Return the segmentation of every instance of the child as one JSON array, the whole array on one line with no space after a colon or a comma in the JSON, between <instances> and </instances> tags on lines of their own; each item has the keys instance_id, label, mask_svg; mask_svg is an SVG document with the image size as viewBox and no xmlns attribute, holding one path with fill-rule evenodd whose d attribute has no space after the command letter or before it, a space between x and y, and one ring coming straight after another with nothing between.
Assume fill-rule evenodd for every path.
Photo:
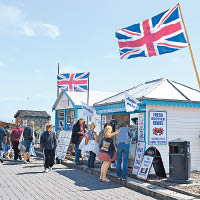
<instances>
[{"instance_id":1,"label":"child","mask_svg":"<svg viewBox=\"0 0 200 200\"><path fill-rule=\"evenodd\" d=\"M95 131L94 132L95 126L94 122L93 124L92 122L89 126L90 129L87 134L87 137L86 142L88 138L88 142L87 146L88 145L87 149L89 153L88 166L90 168L94 168L94 164L96 156L99 152L98 137Z\"/></svg>"},{"instance_id":2,"label":"child","mask_svg":"<svg viewBox=\"0 0 200 200\"><path fill-rule=\"evenodd\" d=\"M51 171L54 164L55 157L56 141L56 135L54 131L53 133L53 125L48 125L46 126L46 130L42 135L40 141L41 148L44 149L45 160L44 167L45 168L44 172L48 173L50 169Z\"/></svg>"}]
</instances>

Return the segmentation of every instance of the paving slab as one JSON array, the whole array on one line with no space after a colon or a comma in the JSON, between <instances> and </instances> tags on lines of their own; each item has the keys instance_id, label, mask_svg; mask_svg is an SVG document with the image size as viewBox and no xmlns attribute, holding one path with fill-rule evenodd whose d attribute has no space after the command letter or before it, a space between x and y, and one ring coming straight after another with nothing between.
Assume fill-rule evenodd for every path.
<instances>
[{"instance_id":1,"label":"paving slab","mask_svg":"<svg viewBox=\"0 0 200 200\"><path fill-rule=\"evenodd\" d=\"M43 160L40 158L36 158L33 162L29 164L23 164L23 162L10 161L6 161L2 164L0 164L0 200L19 200L31 199L35 200L62 199L60 200L69 199L113 199L136 199L151 200L156 199L151 197L144 194L139 193L126 187L114 182L108 183L100 182L97 176L86 172L83 170L60 164L56 164L52 172L46 173L43 172Z\"/></svg>"}]
</instances>

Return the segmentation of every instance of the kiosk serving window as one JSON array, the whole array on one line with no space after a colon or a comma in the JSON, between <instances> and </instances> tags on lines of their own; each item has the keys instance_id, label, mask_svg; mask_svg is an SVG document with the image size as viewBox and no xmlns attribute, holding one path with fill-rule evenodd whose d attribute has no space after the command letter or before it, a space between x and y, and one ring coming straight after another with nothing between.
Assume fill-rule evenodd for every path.
<instances>
[{"instance_id":1,"label":"kiosk serving window","mask_svg":"<svg viewBox=\"0 0 200 200\"><path fill-rule=\"evenodd\" d=\"M73 124L75 120L75 111L73 110L68 110L67 113L67 119L66 120L67 124Z\"/></svg>"},{"instance_id":2,"label":"kiosk serving window","mask_svg":"<svg viewBox=\"0 0 200 200\"><path fill-rule=\"evenodd\" d=\"M59 130L63 130L64 128L64 111L62 110L60 111L58 111L58 128Z\"/></svg>"},{"instance_id":3,"label":"kiosk serving window","mask_svg":"<svg viewBox=\"0 0 200 200\"><path fill-rule=\"evenodd\" d=\"M130 125L130 114L121 114L119 115L112 115L112 119L118 120L117 121L118 123L123 122L124 122L128 125Z\"/></svg>"}]
</instances>

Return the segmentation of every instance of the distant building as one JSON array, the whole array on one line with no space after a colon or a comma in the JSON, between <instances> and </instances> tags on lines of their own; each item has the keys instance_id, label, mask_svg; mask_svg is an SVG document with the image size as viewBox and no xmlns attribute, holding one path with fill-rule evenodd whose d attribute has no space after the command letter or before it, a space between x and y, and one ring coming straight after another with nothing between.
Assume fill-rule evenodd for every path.
<instances>
[{"instance_id":1,"label":"distant building","mask_svg":"<svg viewBox=\"0 0 200 200\"><path fill-rule=\"evenodd\" d=\"M44 127L46 123L48 123L50 121L51 117L46 111L41 111L25 110L18 110L16 114L15 113L14 118L16 118L16 123L20 123L23 128L25 126L32 121L36 122L35 123L35 127Z\"/></svg>"},{"instance_id":2,"label":"distant building","mask_svg":"<svg viewBox=\"0 0 200 200\"><path fill-rule=\"evenodd\" d=\"M15 127L15 124L13 123L2 121L0 119L0 126L4 128L8 127L13 128Z\"/></svg>"}]
</instances>

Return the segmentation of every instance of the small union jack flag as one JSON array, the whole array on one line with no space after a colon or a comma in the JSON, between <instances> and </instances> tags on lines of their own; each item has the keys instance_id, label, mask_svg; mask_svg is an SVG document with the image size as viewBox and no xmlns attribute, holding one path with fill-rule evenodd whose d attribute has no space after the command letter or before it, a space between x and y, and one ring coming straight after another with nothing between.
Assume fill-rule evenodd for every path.
<instances>
[{"instance_id":1,"label":"small union jack flag","mask_svg":"<svg viewBox=\"0 0 200 200\"><path fill-rule=\"evenodd\" d=\"M87 72L85 73L72 73L58 74L57 77L57 86L62 89L67 91L74 92L86 92L88 89L88 81L89 73Z\"/></svg>"},{"instance_id":2,"label":"small union jack flag","mask_svg":"<svg viewBox=\"0 0 200 200\"><path fill-rule=\"evenodd\" d=\"M119 39L118 44L119 42L120 53L121 59L127 58L128 59L138 57L150 57L173 52L182 48L187 47L187 42L184 35L184 31L182 30L181 21L179 14L179 9L178 4L176 6L168 10L142 22L133 25L126 28L118 29L115 36Z\"/></svg>"}]
</instances>

